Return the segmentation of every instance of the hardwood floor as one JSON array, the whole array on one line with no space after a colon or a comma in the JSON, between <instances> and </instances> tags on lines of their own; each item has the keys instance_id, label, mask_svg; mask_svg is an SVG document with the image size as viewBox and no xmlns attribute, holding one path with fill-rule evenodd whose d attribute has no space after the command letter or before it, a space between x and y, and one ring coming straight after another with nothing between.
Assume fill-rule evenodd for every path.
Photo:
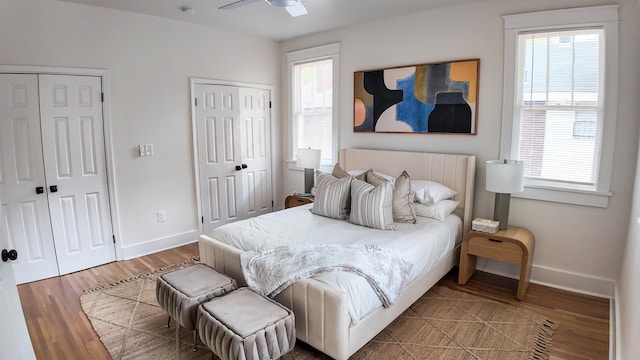
<instances>
[{"instance_id":1,"label":"hardwood floor","mask_svg":"<svg viewBox=\"0 0 640 360\"><path fill-rule=\"evenodd\" d=\"M109 355L90 325L81 308L79 299L84 289L110 283L186 260L198 255L198 248L196 243L174 249L130 260L113 263L59 277L18 286L20 296L32 343L38 359L110 359ZM440 281L440 285L530 309L546 316L561 325L553 339L551 359L608 359L609 300L582 295L538 285L532 283L523 302L514 299L518 281L481 272L477 272L465 286L457 286L457 270L455 269Z\"/></svg>"},{"instance_id":2,"label":"hardwood floor","mask_svg":"<svg viewBox=\"0 0 640 360\"><path fill-rule=\"evenodd\" d=\"M82 290L111 283L186 260L198 255L197 242L189 245L134 259L112 263L63 276L20 285L18 289L29 332L37 359L55 360L90 359L112 359L95 333L89 321L83 313L79 300Z\"/></svg>"},{"instance_id":3,"label":"hardwood floor","mask_svg":"<svg viewBox=\"0 0 640 360\"><path fill-rule=\"evenodd\" d=\"M518 280L477 271L465 285L457 285L457 267L439 282L444 286L517 306L521 306L545 316L550 320L558 323L559 327L554 336L550 359L565 359L569 360L582 359L604 360L609 358L609 300L597 297L579 294L535 284L530 284L523 302L515 299Z\"/></svg>"}]
</instances>

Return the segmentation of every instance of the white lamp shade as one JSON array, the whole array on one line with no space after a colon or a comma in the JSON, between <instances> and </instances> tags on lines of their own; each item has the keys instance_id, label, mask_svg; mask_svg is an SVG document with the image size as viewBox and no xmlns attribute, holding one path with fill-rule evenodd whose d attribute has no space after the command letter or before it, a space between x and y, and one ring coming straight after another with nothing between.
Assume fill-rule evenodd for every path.
<instances>
[{"instance_id":1,"label":"white lamp shade","mask_svg":"<svg viewBox=\"0 0 640 360\"><path fill-rule=\"evenodd\" d=\"M304 168L317 169L320 167L321 155L321 150L315 149L309 149L299 148L297 151L297 159L296 166L300 168Z\"/></svg>"},{"instance_id":2,"label":"white lamp shade","mask_svg":"<svg viewBox=\"0 0 640 360\"><path fill-rule=\"evenodd\" d=\"M522 161L510 160L491 160L486 162L486 190L496 193L510 194L524 191L524 164Z\"/></svg>"}]
</instances>

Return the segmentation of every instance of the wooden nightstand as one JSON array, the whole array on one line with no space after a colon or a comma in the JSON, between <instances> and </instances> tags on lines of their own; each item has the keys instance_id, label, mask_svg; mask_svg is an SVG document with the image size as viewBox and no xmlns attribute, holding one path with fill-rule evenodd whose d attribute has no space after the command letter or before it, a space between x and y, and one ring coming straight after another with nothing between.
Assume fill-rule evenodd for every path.
<instances>
[{"instance_id":1,"label":"wooden nightstand","mask_svg":"<svg viewBox=\"0 0 640 360\"><path fill-rule=\"evenodd\" d=\"M466 234L462 242L461 249L458 284L465 284L473 274L476 268L477 256L480 256L512 263L519 264L521 269L516 298L521 301L524 297L529 284L535 243L535 239L530 230L522 227L512 226L508 226L507 230L500 230L494 234L476 231L472 231Z\"/></svg>"},{"instance_id":2,"label":"wooden nightstand","mask_svg":"<svg viewBox=\"0 0 640 360\"><path fill-rule=\"evenodd\" d=\"M289 195L285 200L285 209L302 205L310 203L313 203L313 197L311 196Z\"/></svg>"}]
</instances>

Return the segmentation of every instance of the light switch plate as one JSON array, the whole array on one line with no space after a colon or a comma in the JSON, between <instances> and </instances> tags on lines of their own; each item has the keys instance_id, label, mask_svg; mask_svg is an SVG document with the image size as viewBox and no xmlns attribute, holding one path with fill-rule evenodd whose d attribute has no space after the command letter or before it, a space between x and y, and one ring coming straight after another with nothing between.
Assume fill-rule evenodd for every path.
<instances>
[{"instance_id":1,"label":"light switch plate","mask_svg":"<svg viewBox=\"0 0 640 360\"><path fill-rule=\"evenodd\" d=\"M153 154L153 148L152 144L145 144L144 146L144 150L145 156L152 156Z\"/></svg>"},{"instance_id":2,"label":"light switch plate","mask_svg":"<svg viewBox=\"0 0 640 360\"><path fill-rule=\"evenodd\" d=\"M153 154L153 145L151 144L139 144L138 146L139 152L139 156L152 156Z\"/></svg>"}]
</instances>

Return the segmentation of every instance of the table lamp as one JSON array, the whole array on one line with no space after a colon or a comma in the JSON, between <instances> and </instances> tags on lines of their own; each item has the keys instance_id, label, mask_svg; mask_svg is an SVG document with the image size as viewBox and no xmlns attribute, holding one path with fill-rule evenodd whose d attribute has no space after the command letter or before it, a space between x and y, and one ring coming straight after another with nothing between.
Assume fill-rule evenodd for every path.
<instances>
[{"instance_id":1,"label":"table lamp","mask_svg":"<svg viewBox=\"0 0 640 360\"><path fill-rule=\"evenodd\" d=\"M305 193L310 193L314 185L314 175L315 169L320 167L321 154L321 150L308 148L306 149L300 147L297 151L297 161L296 165L300 168L304 168L304 183Z\"/></svg>"},{"instance_id":2,"label":"table lamp","mask_svg":"<svg viewBox=\"0 0 640 360\"><path fill-rule=\"evenodd\" d=\"M508 222L511 193L523 192L524 188L524 164L522 161L510 160L490 160L486 162L486 190L495 193L494 216L494 220L499 220L499 230L507 229Z\"/></svg>"}]
</instances>

